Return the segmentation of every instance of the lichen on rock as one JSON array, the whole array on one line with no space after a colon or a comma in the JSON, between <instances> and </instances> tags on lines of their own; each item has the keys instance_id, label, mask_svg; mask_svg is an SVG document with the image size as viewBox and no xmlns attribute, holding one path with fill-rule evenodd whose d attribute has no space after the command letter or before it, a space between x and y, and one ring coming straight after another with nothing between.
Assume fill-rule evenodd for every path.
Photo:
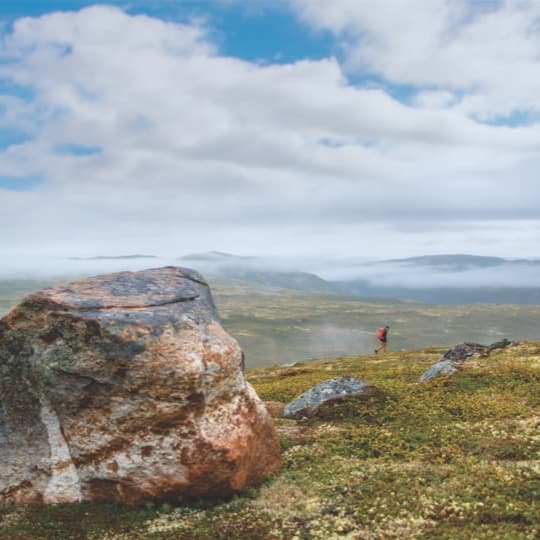
<instances>
[{"instance_id":1,"label":"lichen on rock","mask_svg":"<svg viewBox=\"0 0 540 540\"><path fill-rule=\"evenodd\" d=\"M200 274L185 268L169 267L138 272L124 272L94 277L30 294L0 321L0 500L22 502L61 502L110 499L136 504L148 500L175 500L204 495L228 495L258 483L280 467L279 442L270 416L250 385L245 381L242 369L242 352L237 342L221 326L208 286Z\"/></svg>"},{"instance_id":2,"label":"lichen on rock","mask_svg":"<svg viewBox=\"0 0 540 540\"><path fill-rule=\"evenodd\" d=\"M352 396L356 396L372 392L373 387L361 380L351 376L344 376L338 378L327 380L320 383L307 391L285 406L284 413L284 417L293 417L305 415L312 415L317 409L326 404L339 401Z\"/></svg>"}]
</instances>

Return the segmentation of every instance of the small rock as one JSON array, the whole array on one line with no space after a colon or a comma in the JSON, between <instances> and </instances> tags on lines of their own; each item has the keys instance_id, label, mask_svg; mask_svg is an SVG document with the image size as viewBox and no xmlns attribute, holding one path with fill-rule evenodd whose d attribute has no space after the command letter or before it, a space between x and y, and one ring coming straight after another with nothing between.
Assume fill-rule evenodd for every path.
<instances>
[{"instance_id":1,"label":"small rock","mask_svg":"<svg viewBox=\"0 0 540 540\"><path fill-rule=\"evenodd\" d=\"M304 393L284 407L284 417L290 417L309 414L322 405L331 402L343 399L351 396L368 393L373 387L362 381L351 376L346 376L322 382Z\"/></svg>"}]
</instances>

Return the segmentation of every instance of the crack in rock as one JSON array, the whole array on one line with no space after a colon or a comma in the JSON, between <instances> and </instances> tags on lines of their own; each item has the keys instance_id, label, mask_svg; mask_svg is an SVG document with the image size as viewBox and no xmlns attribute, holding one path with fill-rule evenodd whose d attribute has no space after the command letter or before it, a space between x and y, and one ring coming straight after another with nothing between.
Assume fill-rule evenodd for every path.
<instances>
[{"instance_id":1,"label":"crack in rock","mask_svg":"<svg viewBox=\"0 0 540 540\"><path fill-rule=\"evenodd\" d=\"M197 294L192 296L181 298L177 298L172 300L155 303L151 303L142 305L131 306L113 305L115 304L87 307L75 307L72 311L81 312L87 312L116 309L124 311L131 310L143 310L147 308L158 307L191 301L194 301L201 296Z\"/></svg>"}]
</instances>

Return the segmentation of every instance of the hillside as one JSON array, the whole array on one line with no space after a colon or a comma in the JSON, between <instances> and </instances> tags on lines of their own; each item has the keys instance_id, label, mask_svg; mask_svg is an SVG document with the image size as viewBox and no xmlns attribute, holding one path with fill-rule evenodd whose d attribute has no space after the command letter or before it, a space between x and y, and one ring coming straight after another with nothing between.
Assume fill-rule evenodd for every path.
<instances>
[{"instance_id":1,"label":"hillside","mask_svg":"<svg viewBox=\"0 0 540 540\"><path fill-rule=\"evenodd\" d=\"M394 286L380 287L370 285L364 280L353 280L351 281L337 282L333 284L341 293L358 297L371 298L404 299L436 305L454 305L480 303L528 305L540 305L540 287L499 287L495 286L477 287L429 287L431 288Z\"/></svg>"},{"instance_id":2,"label":"hillside","mask_svg":"<svg viewBox=\"0 0 540 540\"><path fill-rule=\"evenodd\" d=\"M285 462L281 472L261 486L233 499L154 504L136 510L113 504L54 505L49 507L3 508L0 512L0 536L4 539L75 539L100 540L141 539L220 540L337 539L489 539L535 540L540 532L538 502L540 495L540 411L540 343L529 342L471 361L452 378L417 384L418 376L439 357L442 350L429 349L372 356L339 358L309 362L292 368L270 367L248 371L247 376L263 399L285 403L322 380L346 374L356 376L376 386L380 392L369 400L352 398L340 405L326 407L318 416L307 420L283 419L275 412Z\"/></svg>"},{"instance_id":3,"label":"hillside","mask_svg":"<svg viewBox=\"0 0 540 540\"><path fill-rule=\"evenodd\" d=\"M312 273L294 269L282 263L255 257L233 255L226 253L214 251L210 252L185 255L177 260L181 265L196 268L211 282L230 284L242 283L254 286L285 288L310 292L339 292L335 286Z\"/></svg>"},{"instance_id":4,"label":"hillside","mask_svg":"<svg viewBox=\"0 0 540 540\"><path fill-rule=\"evenodd\" d=\"M40 279L20 279L13 278L9 279L0 279L0 317L14 305L20 301L23 297L31 292L50 286L56 281L52 278L48 280Z\"/></svg>"},{"instance_id":5,"label":"hillside","mask_svg":"<svg viewBox=\"0 0 540 540\"><path fill-rule=\"evenodd\" d=\"M377 327L388 323L391 327L390 344L391 350L414 349L430 346L447 346L464 341L491 343L505 337L522 340L538 338L539 306L477 304L457 306L437 306L415 302L402 302L394 300L365 299L329 294L308 293L294 290L255 287L247 285L225 286L215 283L212 289L224 326L241 344L245 352L248 367L256 367L276 363L287 363L304 359L367 353L372 352L376 342L374 334Z\"/></svg>"}]
</instances>

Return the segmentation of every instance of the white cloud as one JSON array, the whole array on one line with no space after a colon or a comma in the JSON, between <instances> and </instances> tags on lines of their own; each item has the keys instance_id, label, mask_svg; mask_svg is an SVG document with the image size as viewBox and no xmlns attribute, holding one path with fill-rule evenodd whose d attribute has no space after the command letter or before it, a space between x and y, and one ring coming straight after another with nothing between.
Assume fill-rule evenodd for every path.
<instances>
[{"instance_id":1,"label":"white cloud","mask_svg":"<svg viewBox=\"0 0 540 540\"><path fill-rule=\"evenodd\" d=\"M458 89L476 97L467 103L466 112L488 116L490 112L498 115L511 113L514 109L540 111L540 59L537 54L540 47L540 3L535 0L478 1L472 0L384 0L374 3L368 0L290 0L303 20L319 28L329 29L342 39L349 70L369 70L397 84L427 85L448 90Z\"/></svg>"},{"instance_id":2,"label":"white cloud","mask_svg":"<svg viewBox=\"0 0 540 540\"><path fill-rule=\"evenodd\" d=\"M442 108L446 108L454 104L458 101L454 93L447 91L433 91L427 90L418 92L414 97L414 104L420 107L431 108L435 109Z\"/></svg>"},{"instance_id":3,"label":"white cloud","mask_svg":"<svg viewBox=\"0 0 540 540\"><path fill-rule=\"evenodd\" d=\"M33 89L34 96L27 100L0 95L0 103L9 104L0 121L27 131L33 140L0 151L0 170L13 176L41 174L47 182L32 192L0 192L3 208L0 227L11 232L3 238L3 251L52 250L70 255L103 253L156 252L176 254L208 249L242 252L291 253L355 249L359 233L366 235L361 251L379 253L383 248L371 232L374 226L393 231L398 240L383 249L416 252L427 244L418 238L408 247L403 242L407 223L524 217L538 220L538 124L515 128L480 124L474 117L482 107L470 105L480 94L463 97L454 105L454 91L425 89L412 106L402 104L381 88L358 88L350 85L336 58L290 64L260 65L219 55L201 24L175 24L144 16L130 16L117 9L102 6L17 21L0 45L0 77ZM362 30L370 40L368 50L350 47L351 66L360 60L387 77L439 85L429 66L417 67L414 60L429 41L438 41L463 11L439 0L416 21L412 13L397 11L387 21L385 9L367 10L367 2L349 3L296 2L306 19L354 37ZM101 150L98 154L72 155L57 150L67 143ZM395 38L391 32L401 13L414 27ZM409 53L412 67L402 74L399 64ZM538 96L524 93L511 99L534 101ZM469 251L482 251L483 244L471 240ZM428 35L413 37L424 24L430 29ZM522 12L518 10L513 27L518 29ZM441 44L434 54L449 54ZM412 53L401 50L410 42ZM441 21L436 6L445 14ZM486 84L483 92L495 88Z\"/></svg>"}]
</instances>

